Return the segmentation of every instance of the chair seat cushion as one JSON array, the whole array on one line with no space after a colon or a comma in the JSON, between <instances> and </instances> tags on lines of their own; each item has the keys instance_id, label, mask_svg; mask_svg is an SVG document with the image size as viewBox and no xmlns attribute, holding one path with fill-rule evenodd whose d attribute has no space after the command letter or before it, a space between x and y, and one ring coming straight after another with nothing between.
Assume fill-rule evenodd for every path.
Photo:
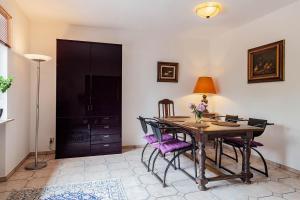
<instances>
[{"instance_id":1,"label":"chair seat cushion","mask_svg":"<svg viewBox=\"0 0 300 200\"><path fill-rule=\"evenodd\" d=\"M193 146L191 145L193 144L176 139L172 139L174 140L171 140L164 142L160 144L158 143L152 144L153 147L159 149L163 154L175 151L181 150L185 148Z\"/></svg>"},{"instance_id":2,"label":"chair seat cushion","mask_svg":"<svg viewBox=\"0 0 300 200\"><path fill-rule=\"evenodd\" d=\"M147 143L151 144L156 143L158 142L156 137L154 136L156 135L151 134L153 135L148 135L144 136L144 138L147 142ZM168 134L163 134L162 140L163 142L165 141L172 140L173 138L173 136Z\"/></svg>"},{"instance_id":3,"label":"chair seat cushion","mask_svg":"<svg viewBox=\"0 0 300 200\"><path fill-rule=\"evenodd\" d=\"M235 146L240 148L243 147L243 140L240 138L226 137L228 138L224 138L224 143ZM251 140L250 143L250 147L254 147L265 146L262 143L255 141Z\"/></svg>"}]
</instances>

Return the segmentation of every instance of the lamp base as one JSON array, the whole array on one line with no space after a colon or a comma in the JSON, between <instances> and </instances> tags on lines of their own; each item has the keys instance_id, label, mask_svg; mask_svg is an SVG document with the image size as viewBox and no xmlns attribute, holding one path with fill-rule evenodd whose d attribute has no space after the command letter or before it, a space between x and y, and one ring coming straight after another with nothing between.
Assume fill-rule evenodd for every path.
<instances>
[{"instance_id":1,"label":"lamp base","mask_svg":"<svg viewBox=\"0 0 300 200\"><path fill-rule=\"evenodd\" d=\"M38 170L46 167L47 166L47 162L36 162L38 163L32 162L34 163L30 163L27 165L25 167L26 170Z\"/></svg>"},{"instance_id":2,"label":"lamp base","mask_svg":"<svg viewBox=\"0 0 300 200\"><path fill-rule=\"evenodd\" d=\"M206 113L210 113L209 112L207 109L208 104L207 95L204 95L202 96L203 100L202 98L201 102L206 104L205 110L202 112Z\"/></svg>"}]
</instances>

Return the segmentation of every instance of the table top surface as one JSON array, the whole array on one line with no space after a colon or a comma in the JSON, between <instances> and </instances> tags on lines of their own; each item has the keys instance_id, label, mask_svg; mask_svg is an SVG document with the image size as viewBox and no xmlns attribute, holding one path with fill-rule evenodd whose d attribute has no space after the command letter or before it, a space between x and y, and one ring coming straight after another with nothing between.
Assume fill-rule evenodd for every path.
<instances>
[{"instance_id":1,"label":"table top surface","mask_svg":"<svg viewBox=\"0 0 300 200\"><path fill-rule=\"evenodd\" d=\"M234 127L215 125L209 120L205 119L203 120L207 122L201 122L207 125L209 127L206 127L200 128L196 126L195 121L194 119L189 117L179 118L175 118L171 117L173 118L159 118L159 120L170 125L180 127L188 130L195 133L211 134L216 133L224 133L222 134L229 133L233 134L235 133L259 131L262 131L263 129L258 127L250 126L246 124L242 124L242 122L239 127Z\"/></svg>"}]
</instances>

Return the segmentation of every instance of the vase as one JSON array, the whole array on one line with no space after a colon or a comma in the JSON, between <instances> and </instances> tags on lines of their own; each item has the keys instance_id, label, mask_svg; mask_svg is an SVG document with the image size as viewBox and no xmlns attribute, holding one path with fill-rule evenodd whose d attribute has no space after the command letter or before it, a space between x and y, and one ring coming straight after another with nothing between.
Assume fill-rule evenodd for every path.
<instances>
[{"instance_id":1,"label":"vase","mask_svg":"<svg viewBox=\"0 0 300 200\"><path fill-rule=\"evenodd\" d=\"M199 115L195 114L195 119L196 123L201 123L202 119L202 115Z\"/></svg>"}]
</instances>

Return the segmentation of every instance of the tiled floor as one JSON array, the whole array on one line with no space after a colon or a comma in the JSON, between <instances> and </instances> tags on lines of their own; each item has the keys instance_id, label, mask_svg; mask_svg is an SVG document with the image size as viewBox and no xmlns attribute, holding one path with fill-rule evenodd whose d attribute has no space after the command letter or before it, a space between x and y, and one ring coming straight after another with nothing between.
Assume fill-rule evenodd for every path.
<instances>
[{"instance_id":1,"label":"tiled floor","mask_svg":"<svg viewBox=\"0 0 300 200\"><path fill-rule=\"evenodd\" d=\"M0 183L0 200L5 199L10 191L25 188L31 188L42 187L46 185L54 185L74 183L112 178L119 178L121 179L129 200L212 200L252 200L256 199L271 200L280 200L284 199L291 200L300 200L300 176L294 173L279 168L274 166L269 166L271 176L267 178L254 172L254 183L250 185L243 185L240 180L222 181L209 183L210 190L201 193L194 182L181 172L170 168L167 179L168 187L164 188L150 173L148 173L140 161L141 148L125 152L121 155L112 155L69 159L53 160L54 155L46 156L41 156L41 159L48 160L48 167L37 172L25 171L22 167L12 176L8 182ZM223 163L228 167L234 170L240 171L240 167L231 160L224 158ZM192 171L193 162L185 158L182 158L182 167ZM157 167L156 171L162 172L167 163L160 158L157 163ZM216 175L211 171L207 169L207 175L212 176ZM252 164L259 166L258 161L252 161ZM23 163L25 164L33 160L32 158Z\"/></svg>"}]
</instances>

